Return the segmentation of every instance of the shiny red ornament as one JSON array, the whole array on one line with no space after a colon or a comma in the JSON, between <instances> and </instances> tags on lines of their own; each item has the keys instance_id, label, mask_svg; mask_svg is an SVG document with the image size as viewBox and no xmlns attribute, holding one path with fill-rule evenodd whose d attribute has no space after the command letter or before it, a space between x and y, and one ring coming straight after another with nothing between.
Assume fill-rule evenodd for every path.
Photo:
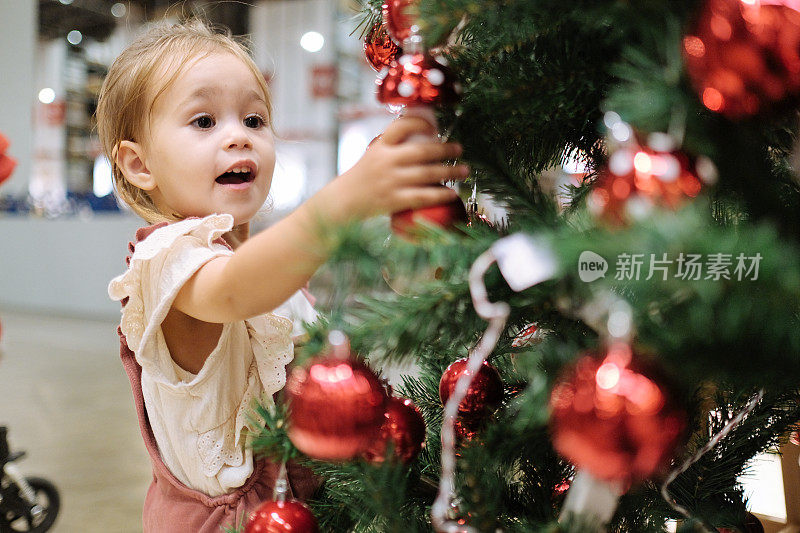
<instances>
[{"instance_id":1,"label":"shiny red ornament","mask_svg":"<svg viewBox=\"0 0 800 533\"><path fill-rule=\"evenodd\" d=\"M365 57L372 68L378 72L394 63L403 54L402 50L397 44L392 41L383 24L377 22L370 30L365 39L364 46Z\"/></svg>"},{"instance_id":2,"label":"shiny red ornament","mask_svg":"<svg viewBox=\"0 0 800 533\"><path fill-rule=\"evenodd\" d=\"M244 533L319 533L318 522L310 509L300 502L295 500L287 501L267 501L262 503L251 515L245 526Z\"/></svg>"},{"instance_id":3,"label":"shiny red ornament","mask_svg":"<svg viewBox=\"0 0 800 533\"><path fill-rule=\"evenodd\" d=\"M628 345L614 345L601 357L591 353L581 358L559 381L551 392L551 430L554 447L563 456L579 468L587 471L597 479L625 483L641 481L654 475L668 464L684 434L686 414L672 402L663 384L656 381L651 372L640 370L638 363Z\"/></svg>"},{"instance_id":4,"label":"shiny red ornament","mask_svg":"<svg viewBox=\"0 0 800 533\"><path fill-rule=\"evenodd\" d=\"M406 39L411 36L411 29L413 25L418 24L419 14L418 0L387 0L382 7L382 11L383 21L389 33L398 45L402 45Z\"/></svg>"},{"instance_id":5,"label":"shiny red ornament","mask_svg":"<svg viewBox=\"0 0 800 533\"><path fill-rule=\"evenodd\" d=\"M391 229L397 235L410 240L414 239L418 223L422 221L429 224L447 229L454 229L459 225L466 225L468 221L466 210L461 199L457 197L448 203L415 209L410 209L396 212L391 215Z\"/></svg>"},{"instance_id":6,"label":"shiny red ornament","mask_svg":"<svg viewBox=\"0 0 800 533\"><path fill-rule=\"evenodd\" d=\"M482 431L485 425L485 420L481 418L477 418L458 416L454 422L453 427L457 446L474 441Z\"/></svg>"},{"instance_id":7,"label":"shiny red ornament","mask_svg":"<svg viewBox=\"0 0 800 533\"><path fill-rule=\"evenodd\" d=\"M517 334L512 342L512 348L522 348L532 346L541 343L543 339L543 336L537 324L533 323L526 326Z\"/></svg>"},{"instance_id":8,"label":"shiny red ornament","mask_svg":"<svg viewBox=\"0 0 800 533\"><path fill-rule=\"evenodd\" d=\"M443 58L435 57L426 53L407 53L400 56L397 61L381 72L376 82L378 87L377 96L379 102L389 105L402 106L427 106L447 104L458 101L461 89L459 84Z\"/></svg>"},{"instance_id":9,"label":"shiny red ornament","mask_svg":"<svg viewBox=\"0 0 800 533\"><path fill-rule=\"evenodd\" d=\"M384 420L378 437L371 447L364 453L364 458L374 463L382 463L386 457L386 449L390 442L392 443L394 456L402 462L408 464L416 458L424 445L426 433L426 428L424 420L420 412L410 399L391 397L388 402Z\"/></svg>"},{"instance_id":10,"label":"shiny red ornament","mask_svg":"<svg viewBox=\"0 0 800 533\"><path fill-rule=\"evenodd\" d=\"M704 107L733 119L754 115L784 103L796 103L800 92L800 13L795 0L707 0L695 23L683 40L683 51L688 72Z\"/></svg>"},{"instance_id":11,"label":"shiny red ornament","mask_svg":"<svg viewBox=\"0 0 800 533\"><path fill-rule=\"evenodd\" d=\"M643 147L619 149L610 156L608 164L601 169L588 200L588 207L595 216L613 225L621 225L647 214L654 206L677 209L685 202L699 195L703 188L703 182L696 172L695 167L686 155L680 151L662 152Z\"/></svg>"},{"instance_id":12,"label":"shiny red ornament","mask_svg":"<svg viewBox=\"0 0 800 533\"><path fill-rule=\"evenodd\" d=\"M289 405L289 438L298 449L310 457L322 460L345 460L353 458L368 448L377 437L384 419L387 397L385 390L378 376L363 363L352 358L344 359L333 356L324 356L313 360L307 367L295 367L287 382L286 388Z\"/></svg>"},{"instance_id":13,"label":"shiny red ornament","mask_svg":"<svg viewBox=\"0 0 800 533\"><path fill-rule=\"evenodd\" d=\"M765 529L759 520L751 513L747 511L743 530L726 528L722 527L718 528L719 533L765 533Z\"/></svg>"},{"instance_id":14,"label":"shiny red ornament","mask_svg":"<svg viewBox=\"0 0 800 533\"><path fill-rule=\"evenodd\" d=\"M459 418L463 420L465 427L476 427L473 423L483 420L486 416L499 407L503 399L503 382L496 368L486 361L484 361L471 383L464 398L459 406ZM444 372L440 380L439 389L440 398L444 406L455 390L458 379L467 372L468 358L462 358L450 364Z\"/></svg>"},{"instance_id":15,"label":"shiny red ornament","mask_svg":"<svg viewBox=\"0 0 800 533\"><path fill-rule=\"evenodd\" d=\"M789 438L789 442L793 444L793 445L800 446L800 429L794 429L790 434Z\"/></svg>"}]
</instances>

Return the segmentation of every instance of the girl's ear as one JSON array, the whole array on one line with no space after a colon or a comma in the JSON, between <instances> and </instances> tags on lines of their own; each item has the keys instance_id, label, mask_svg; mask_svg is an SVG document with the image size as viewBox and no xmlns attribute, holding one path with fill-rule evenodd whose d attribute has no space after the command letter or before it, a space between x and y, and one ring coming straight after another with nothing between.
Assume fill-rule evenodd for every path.
<instances>
[{"instance_id":1,"label":"girl's ear","mask_svg":"<svg viewBox=\"0 0 800 533\"><path fill-rule=\"evenodd\" d=\"M135 186L143 190L148 191L155 189L157 185L145 162L144 155L141 145L132 141L125 140L120 142L117 148L115 156L116 164L120 169L126 180Z\"/></svg>"}]
</instances>

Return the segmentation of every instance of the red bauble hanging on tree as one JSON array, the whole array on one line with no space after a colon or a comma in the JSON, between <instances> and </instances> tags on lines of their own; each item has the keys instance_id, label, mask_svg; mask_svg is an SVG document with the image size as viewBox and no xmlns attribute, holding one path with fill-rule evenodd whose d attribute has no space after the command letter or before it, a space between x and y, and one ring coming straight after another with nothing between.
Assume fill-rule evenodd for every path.
<instances>
[{"instance_id":1,"label":"red bauble hanging on tree","mask_svg":"<svg viewBox=\"0 0 800 533\"><path fill-rule=\"evenodd\" d=\"M613 225L620 225L647 215L655 206L676 209L688 200L699 195L705 182L699 177L695 166L684 153L679 151L663 152L644 147L622 147L612 153L606 166L601 169L588 200L588 207L595 216Z\"/></svg>"},{"instance_id":2,"label":"red bauble hanging on tree","mask_svg":"<svg viewBox=\"0 0 800 533\"><path fill-rule=\"evenodd\" d=\"M468 221L466 210L460 198L456 197L449 203L415 209L410 209L396 212L391 215L391 229L397 235L412 240L419 222L423 221L429 224L447 229L453 229L461 225L466 225Z\"/></svg>"},{"instance_id":3,"label":"red bauble hanging on tree","mask_svg":"<svg viewBox=\"0 0 800 533\"><path fill-rule=\"evenodd\" d=\"M383 24L377 22L370 30L365 39L364 46L365 57L372 68L379 72L383 69L388 67L398 59L402 54L402 50L390 37Z\"/></svg>"},{"instance_id":4,"label":"red bauble hanging on tree","mask_svg":"<svg viewBox=\"0 0 800 533\"><path fill-rule=\"evenodd\" d=\"M796 2L788 0L753 1L737 0L707 0L694 25L683 40L683 51L688 71L698 95L705 107L733 119L754 115L783 103L795 103L800 93L800 13Z\"/></svg>"},{"instance_id":5,"label":"red bauble hanging on tree","mask_svg":"<svg viewBox=\"0 0 800 533\"><path fill-rule=\"evenodd\" d=\"M290 500L288 501L267 501L261 504L251 515L244 529L244 533L319 533L318 522L310 509L298 501Z\"/></svg>"},{"instance_id":6,"label":"red bauble hanging on tree","mask_svg":"<svg viewBox=\"0 0 800 533\"><path fill-rule=\"evenodd\" d=\"M554 446L559 453L579 468L587 471L598 479L624 483L640 481L650 477L667 465L683 436L686 423L686 414L672 402L664 385L655 379L652 372L642 370L628 345L618 344L613 346L601 357L591 353L581 358L559 381L551 393L551 429Z\"/></svg>"},{"instance_id":7,"label":"red bauble hanging on tree","mask_svg":"<svg viewBox=\"0 0 800 533\"><path fill-rule=\"evenodd\" d=\"M335 356L327 356L313 360L307 367L295 367L287 382L286 388L289 405L289 438L298 449L307 455L320 460L344 460L353 458L368 448L377 437L384 419L387 397L382 383L372 370L352 357L345 359Z\"/></svg>"},{"instance_id":8,"label":"red bauble hanging on tree","mask_svg":"<svg viewBox=\"0 0 800 533\"><path fill-rule=\"evenodd\" d=\"M503 383L498 372L494 366L484 361L471 383L464 398L459 406L459 418L465 426L473 427L501 405L503 398ZM462 358L450 364L444 372L440 380L439 393L442 404L446 404L455 389L458 379L468 371L468 358Z\"/></svg>"},{"instance_id":9,"label":"red bauble hanging on tree","mask_svg":"<svg viewBox=\"0 0 800 533\"><path fill-rule=\"evenodd\" d=\"M744 529L742 530L727 528L722 527L718 528L719 533L764 533L765 529L759 520L751 513L747 511L744 525Z\"/></svg>"},{"instance_id":10,"label":"red bauble hanging on tree","mask_svg":"<svg viewBox=\"0 0 800 533\"><path fill-rule=\"evenodd\" d=\"M429 106L453 103L458 101L461 90L460 85L443 58L424 53L407 53L400 56L396 62L383 71L376 81L378 88L377 97L380 102L388 105L403 106Z\"/></svg>"},{"instance_id":11,"label":"red bauble hanging on tree","mask_svg":"<svg viewBox=\"0 0 800 533\"><path fill-rule=\"evenodd\" d=\"M365 458L374 463L381 463L385 460L387 446L391 443L393 449L394 457L407 464L413 461L421 450L425 442L426 428L424 420L417 407L409 399L390 397L388 402L384 421L377 439L373 444L364 454Z\"/></svg>"},{"instance_id":12,"label":"red bauble hanging on tree","mask_svg":"<svg viewBox=\"0 0 800 533\"><path fill-rule=\"evenodd\" d=\"M411 29L413 25L417 24L419 16L418 0L387 0L382 7L383 20L388 32L397 44L402 45L406 39L411 36Z\"/></svg>"}]
</instances>

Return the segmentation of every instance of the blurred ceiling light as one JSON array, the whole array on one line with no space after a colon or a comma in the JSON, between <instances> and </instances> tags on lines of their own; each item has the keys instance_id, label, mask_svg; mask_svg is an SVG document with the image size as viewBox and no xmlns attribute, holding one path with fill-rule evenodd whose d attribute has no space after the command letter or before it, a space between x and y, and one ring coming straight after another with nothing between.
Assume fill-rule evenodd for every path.
<instances>
[{"instance_id":1,"label":"blurred ceiling light","mask_svg":"<svg viewBox=\"0 0 800 533\"><path fill-rule=\"evenodd\" d=\"M123 17L127 11L125 4L121 2L116 2L111 8L111 12L114 17L119 18Z\"/></svg>"},{"instance_id":2,"label":"blurred ceiling light","mask_svg":"<svg viewBox=\"0 0 800 533\"><path fill-rule=\"evenodd\" d=\"M38 94L38 98L41 103L48 104L52 103L55 99L55 91L51 88L43 88Z\"/></svg>"},{"instance_id":3,"label":"blurred ceiling light","mask_svg":"<svg viewBox=\"0 0 800 533\"><path fill-rule=\"evenodd\" d=\"M58 0L64 5L68 5L72 3L74 1L72 0Z\"/></svg>"},{"instance_id":4,"label":"blurred ceiling light","mask_svg":"<svg viewBox=\"0 0 800 533\"><path fill-rule=\"evenodd\" d=\"M70 44L77 45L81 42L83 37L82 36L81 32L77 30L72 30L67 34L67 39Z\"/></svg>"},{"instance_id":5,"label":"blurred ceiling light","mask_svg":"<svg viewBox=\"0 0 800 533\"><path fill-rule=\"evenodd\" d=\"M300 43L302 48L310 52L317 52L323 48L324 42L324 37L318 32L311 31L304 34L301 38Z\"/></svg>"}]
</instances>

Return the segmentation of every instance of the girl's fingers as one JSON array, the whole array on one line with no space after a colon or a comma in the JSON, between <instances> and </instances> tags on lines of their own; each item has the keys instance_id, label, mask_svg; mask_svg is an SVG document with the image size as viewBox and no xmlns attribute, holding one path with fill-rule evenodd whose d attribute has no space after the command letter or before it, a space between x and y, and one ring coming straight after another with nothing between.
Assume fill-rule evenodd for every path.
<instances>
[{"instance_id":1,"label":"girl's fingers","mask_svg":"<svg viewBox=\"0 0 800 533\"><path fill-rule=\"evenodd\" d=\"M458 194L452 189L442 186L424 186L426 187L407 188L397 192L395 211L406 209L414 209L447 203L458 197Z\"/></svg>"},{"instance_id":2,"label":"girl's fingers","mask_svg":"<svg viewBox=\"0 0 800 533\"><path fill-rule=\"evenodd\" d=\"M452 180L464 180L469 174L469 167L466 165L458 165L454 166L437 164L439 165L424 165L409 167L400 173L401 179L399 181L408 186L425 185L430 185Z\"/></svg>"},{"instance_id":3,"label":"girl's fingers","mask_svg":"<svg viewBox=\"0 0 800 533\"><path fill-rule=\"evenodd\" d=\"M411 164L430 163L445 160L458 158L463 152L461 145L457 143L445 143L431 142L427 143L415 142L408 142L396 148L396 157L405 164Z\"/></svg>"},{"instance_id":4,"label":"girl's fingers","mask_svg":"<svg viewBox=\"0 0 800 533\"><path fill-rule=\"evenodd\" d=\"M380 137L382 142L389 145L400 144L412 135L417 134L435 136L437 132L435 127L428 121L419 117L402 117L392 122Z\"/></svg>"}]
</instances>

